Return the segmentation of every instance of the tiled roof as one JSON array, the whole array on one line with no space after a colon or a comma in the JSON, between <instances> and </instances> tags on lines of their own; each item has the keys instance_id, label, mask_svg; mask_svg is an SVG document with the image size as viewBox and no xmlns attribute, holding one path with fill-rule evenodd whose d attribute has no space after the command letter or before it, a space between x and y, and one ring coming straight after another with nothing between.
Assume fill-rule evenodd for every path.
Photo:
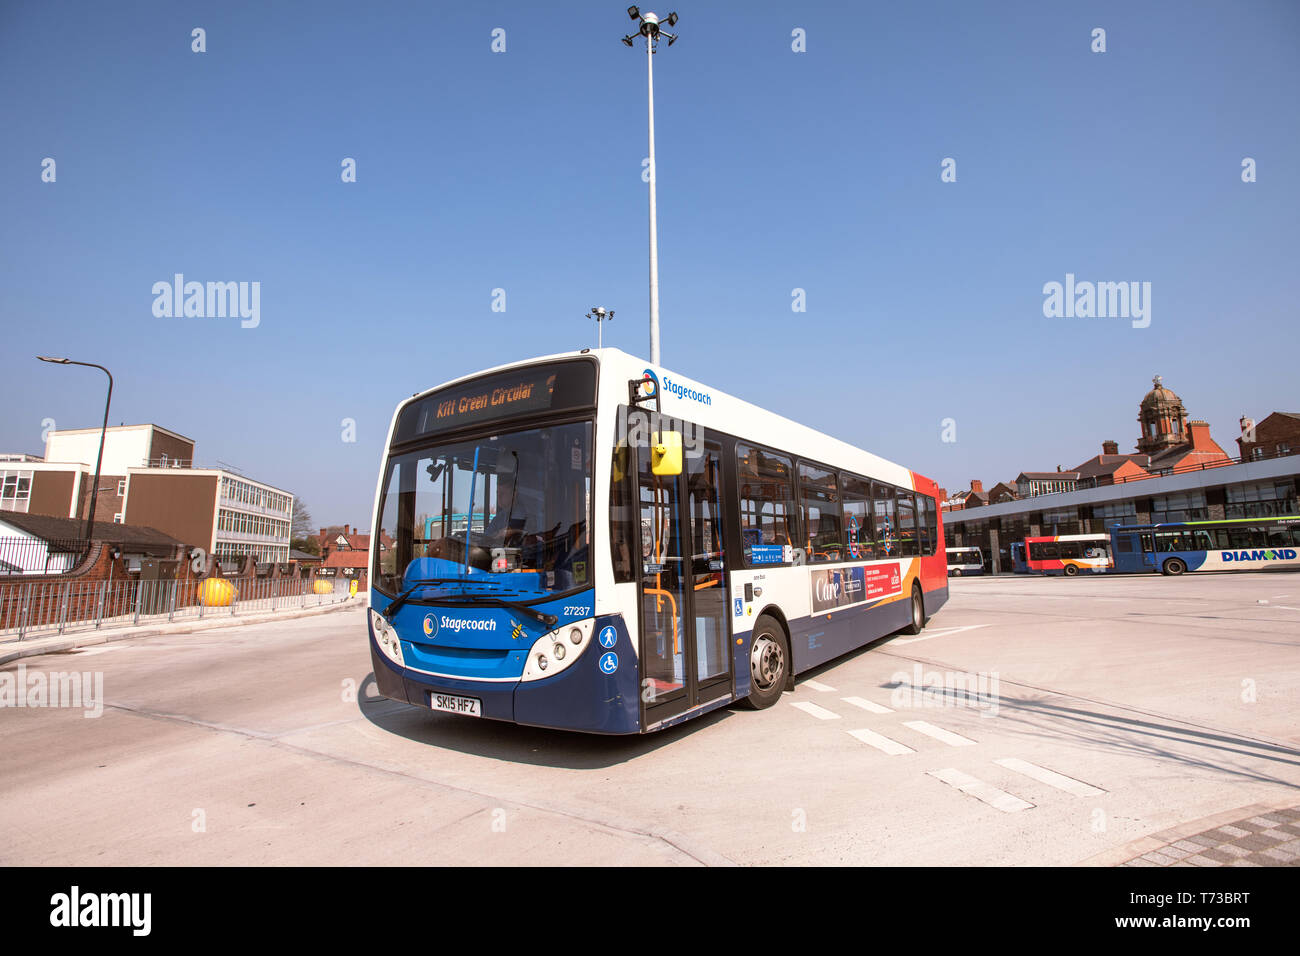
<instances>
[{"instance_id":1,"label":"tiled roof","mask_svg":"<svg viewBox=\"0 0 1300 956\"><path fill-rule=\"evenodd\" d=\"M335 551L328 556L322 564L323 568L366 568L368 564L368 554L364 551Z\"/></svg>"},{"instance_id":2,"label":"tiled roof","mask_svg":"<svg viewBox=\"0 0 1300 956\"><path fill-rule=\"evenodd\" d=\"M1141 467L1146 468L1150 459L1147 454L1119 454L1113 455L1101 454L1076 467L1075 472L1081 477L1092 477L1112 474L1130 460Z\"/></svg>"},{"instance_id":3,"label":"tiled roof","mask_svg":"<svg viewBox=\"0 0 1300 956\"><path fill-rule=\"evenodd\" d=\"M151 527L104 522L95 522L92 534L93 539L131 549L135 548L169 550L187 544ZM45 540L66 539L81 539L85 535L85 520L4 511L0 513L0 522L6 523L36 537Z\"/></svg>"},{"instance_id":4,"label":"tiled roof","mask_svg":"<svg viewBox=\"0 0 1300 956\"><path fill-rule=\"evenodd\" d=\"M1078 472L1022 472L1018 478L1022 477L1031 480L1077 480L1080 476Z\"/></svg>"}]
</instances>

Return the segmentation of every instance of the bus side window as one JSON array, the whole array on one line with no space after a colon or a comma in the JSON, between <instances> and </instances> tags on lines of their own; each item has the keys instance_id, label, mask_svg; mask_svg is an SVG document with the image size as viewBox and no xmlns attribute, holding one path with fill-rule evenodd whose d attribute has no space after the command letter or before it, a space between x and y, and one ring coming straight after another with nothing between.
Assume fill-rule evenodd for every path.
<instances>
[{"instance_id":1,"label":"bus side window","mask_svg":"<svg viewBox=\"0 0 1300 956\"><path fill-rule=\"evenodd\" d=\"M844 538L841 533L841 511L835 473L803 462L798 465L801 513L810 563L845 560Z\"/></svg>"},{"instance_id":2,"label":"bus side window","mask_svg":"<svg viewBox=\"0 0 1300 956\"><path fill-rule=\"evenodd\" d=\"M876 544L875 555L877 559L897 557L899 553L895 506L895 492L893 486L878 482L873 482L873 512Z\"/></svg>"},{"instance_id":3,"label":"bus side window","mask_svg":"<svg viewBox=\"0 0 1300 956\"><path fill-rule=\"evenodd\" d=\"M788 457L738 442L737 447L737 462L740 490L740 522L745 549L745 564L785 562L753 562L751 550L755 541L765 546L793 546L797 543L794 525L795 504L792 485L792 463Z\"/></svg>"},{"instance_id":4,"label":"bus side window","mask_svg":"<svg viewBox=\"0 0 1300 956\"><path fill-rule=\"evenodd\" d=\"M840 481L844 517L846 532L845 538L850 550L847 560L870 560L876 557L870 501L870 484L866 480L842 473ZM852 556L852 545L856 545L857 557Z\"/></svg>"}]
</instances>

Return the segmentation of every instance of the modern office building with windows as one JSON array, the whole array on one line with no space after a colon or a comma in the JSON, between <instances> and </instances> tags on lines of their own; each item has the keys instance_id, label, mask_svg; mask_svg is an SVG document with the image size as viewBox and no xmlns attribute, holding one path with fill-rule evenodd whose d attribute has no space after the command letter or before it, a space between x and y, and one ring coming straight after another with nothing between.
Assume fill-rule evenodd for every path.
<instances>
[{"instance_id":1,"label":"modern office building with windows","mask_svg":"<svg viewBox=\"0 0 1300 956\"><path fill-rule=\"evenodd\" d=\"M294 496L290 492L235 472L230 466L195 467L194 440L154 424L109 427L104 433L103 457L95 517L95 524L124 523L152 527L233 565L251 554L259 563L288 562ZM4 455L0 464L0 510L68 518L86 518L100 445L100 428L51 431L47 437L45 460L29 455Z\"/></svg>"},{"instance_id":2,"label":"modern office building with windows","mask_svg":"<svg viewBox=\"0 0 1300 956\"><path fill-rule=\"evenodd\" d=\"M288 562L294 496L281 489L223 469L166 467L129 469L124 510L127 522L156 528L206 550L224 563L235 564L251 554L259 563Z\"/></svg>"}]
</instances>

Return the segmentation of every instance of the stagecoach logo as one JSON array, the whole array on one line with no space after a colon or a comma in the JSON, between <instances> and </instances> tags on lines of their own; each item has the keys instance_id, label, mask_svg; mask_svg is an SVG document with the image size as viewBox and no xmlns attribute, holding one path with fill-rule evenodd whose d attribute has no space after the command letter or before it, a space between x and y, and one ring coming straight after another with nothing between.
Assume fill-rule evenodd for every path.
<instances>
[{"instance_id":1,"label":"stagecoach logo","mask_svg":"<svg viewBox=\"0 0 1300 956\"><path fill-rule=\"evenodd\" d=\"M1295 560L1297 556L1297 551L1293 549L1280 549L1282 550L1226 551L1221 552L1221 558L1224 562L1239 561Z\"/></svg>"},{"instance_id":2,"label":"stagecoach logo","mask_svg":"<svg viewBox=\"0 0 1300 956\"><path fill-rule=\"evenodd\" d=\"M436 614L427 614L423 621L423 628L424 634L428 637L433 638L437 636L439 628L438 620Z\"/></svg>"},{"instance_id":3,"label":"stagecoach logo","mask_svg":"<svg viewBox=\"0 0 1300 956\"><path fill-rule=\"evenodd\" d=\"M679 398L691 400L707 406L712 404L711 396L706 392L701 392L673 381L666 376L661 381L651 368L644 369L644 375L654 382L655 390L661 389Z\"/></svg>"}]
</instances>

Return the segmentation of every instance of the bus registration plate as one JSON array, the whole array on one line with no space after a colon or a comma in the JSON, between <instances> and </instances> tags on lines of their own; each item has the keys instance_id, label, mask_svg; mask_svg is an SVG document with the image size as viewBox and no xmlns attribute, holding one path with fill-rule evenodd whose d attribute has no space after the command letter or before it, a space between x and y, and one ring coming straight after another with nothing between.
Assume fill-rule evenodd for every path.
<instances>
[{"instance_id":1,"label":"bus registration plate","mask_svg":"<svg viewBox=\"0 0 1300 956\"><path fill-rule=\"evenodd\" d=\"M480 699L435 693L430 694L430 704L432 709L467 716L482 717Z\"/></svg>"}]
</instances>

